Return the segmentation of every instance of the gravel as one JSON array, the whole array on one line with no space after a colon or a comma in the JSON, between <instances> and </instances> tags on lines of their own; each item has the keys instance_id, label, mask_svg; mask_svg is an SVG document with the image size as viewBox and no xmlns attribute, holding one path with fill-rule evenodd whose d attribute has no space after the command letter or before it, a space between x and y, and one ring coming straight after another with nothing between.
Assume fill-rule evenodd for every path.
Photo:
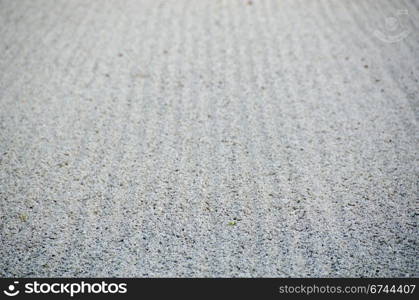
<instances>
[{"instance_id":1,"label":"gravel","mask_svg":"<svg viewBox=\"0 0 419 300\"><path fill-rule=\"evenodd\" d=\"M75 1L1 0L0 13L0 276L29 277L289 277L393 277L418 276L418 222L419 4L416 0L314 1L292 0L217 1L211 0Z\"/></svg>"}]
</instances>

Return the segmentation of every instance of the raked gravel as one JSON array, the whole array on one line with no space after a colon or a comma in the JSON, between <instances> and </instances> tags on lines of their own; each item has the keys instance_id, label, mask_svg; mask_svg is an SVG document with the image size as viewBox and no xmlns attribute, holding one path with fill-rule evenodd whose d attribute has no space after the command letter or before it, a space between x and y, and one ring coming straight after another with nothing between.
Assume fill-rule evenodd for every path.
<instances>
[{"instance_id":1,"label":"raked gravel","mask_svg":"<svg viewBox=\"0 0 419 300\"><path fill-rule=\"evenodd\" d=\"M0 276L33 277L86 277L93 276L154 277L254 277L317 276L338 277L419 276L418 255L418 224L419 1L415 0L280 0L204 0L82 1L0 0Z\"/></svg>"}]
</instances>

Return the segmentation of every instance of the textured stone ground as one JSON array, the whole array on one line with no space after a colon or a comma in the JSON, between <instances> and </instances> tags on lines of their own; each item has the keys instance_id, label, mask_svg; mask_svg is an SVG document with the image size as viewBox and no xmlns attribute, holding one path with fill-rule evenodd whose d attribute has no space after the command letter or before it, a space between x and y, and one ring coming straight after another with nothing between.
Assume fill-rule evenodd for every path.
<instances>
[{"instance_id":1,"label":"textured stone ground","mask_svg":"<svg viewBox=\"0 0 419 300\"><path fill-rule=\"evenodd\" d=\"M203 0L85 1L0 1L0 276L237 276L241 277L326 276L418 276L418 153L419 1L272 0L234 1Z\"/></svg>"}]
</instances>

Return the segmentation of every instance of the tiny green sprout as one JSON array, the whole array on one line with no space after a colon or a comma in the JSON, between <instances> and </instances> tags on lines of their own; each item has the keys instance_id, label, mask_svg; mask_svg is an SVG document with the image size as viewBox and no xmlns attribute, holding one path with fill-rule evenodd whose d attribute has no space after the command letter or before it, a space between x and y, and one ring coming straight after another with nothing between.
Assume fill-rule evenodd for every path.
<instances>
[{"instance_id":1,"label":"tiny green sprout","mask_svg":"<svg viewBox=\"0 0 419 300\"><path fill-rule=\"evenodd\" d=\"M22 215L19 215L19 217L22 222L26 222L28 218L28 216L24 214L20 214Z\"/></svg>"},{"instance_id":2,"label":"tiny green sprout","mask_svg":"<svg viewBox=\"0 0 419 300\"><path fill-rule=\"evenodd\" d=\"M234 226L238 223L235 221L231 221L227 224L230 226Z\"/></svg>"}]
</instances>

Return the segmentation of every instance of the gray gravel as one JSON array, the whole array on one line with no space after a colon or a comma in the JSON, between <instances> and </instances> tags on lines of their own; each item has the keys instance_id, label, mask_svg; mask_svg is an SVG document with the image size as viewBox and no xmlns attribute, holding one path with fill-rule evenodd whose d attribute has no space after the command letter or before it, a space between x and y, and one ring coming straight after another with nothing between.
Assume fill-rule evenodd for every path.
<instances>
[{"instance_id":1,"label":"gray gravel","mask_svg":"<svg viewBox=\"0 0 419 300\"><path fill-rule=\"evenodd\" d=\"M419 1L271 0L235 1L198 0L90 1L0 0L0 276L112 276L189 277L380 276L419 276L418 255L418 213Z\"/></svg>"}]
</instances>

